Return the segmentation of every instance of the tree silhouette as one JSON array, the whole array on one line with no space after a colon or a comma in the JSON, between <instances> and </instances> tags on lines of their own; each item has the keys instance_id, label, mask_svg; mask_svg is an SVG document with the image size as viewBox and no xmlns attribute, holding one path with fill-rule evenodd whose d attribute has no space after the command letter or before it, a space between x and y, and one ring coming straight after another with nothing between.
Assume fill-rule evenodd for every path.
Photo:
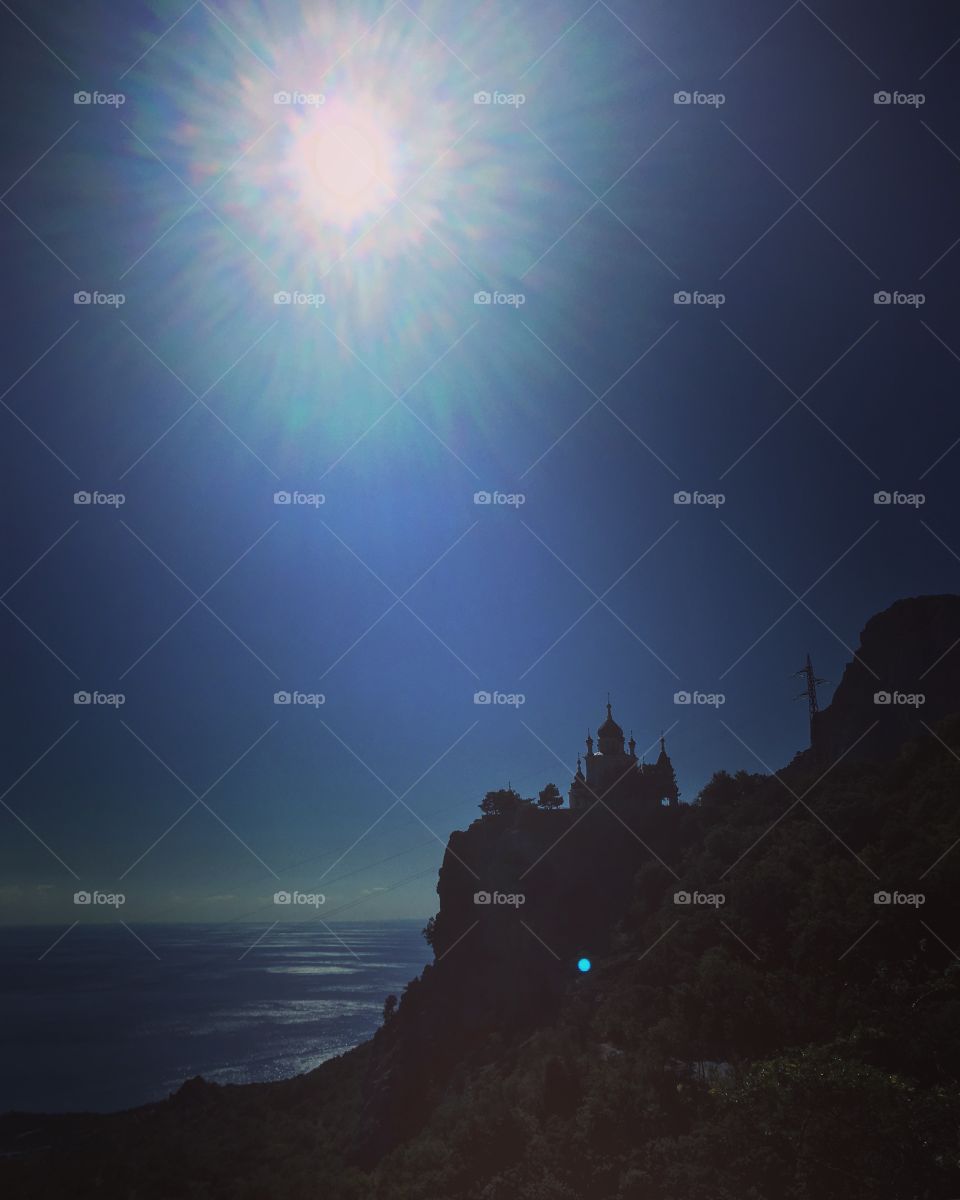
<instances>
[{"instance_id":1,"label":"tree silhouette","mask_svg":"<svg viewBox=\"0 0 960 1200\"><path fill-rule=\"evenodd\" d=\"M545 810L553 810L562 806L563 802L562 796L558 788L554 783L550 782L538 793L538 803L541 808Z\"/></svg>"},{"instance_id":2,"label":"tree silhouette","mask_svg":"<svg viewBox=\"0 0 960 1200\"><path fill-rule=\"evenodd\" d=\"M484 816L495 816L515 814L525 802L518 792L511 788L487 792L479 806Z\"/></svg>"}]
</instances>

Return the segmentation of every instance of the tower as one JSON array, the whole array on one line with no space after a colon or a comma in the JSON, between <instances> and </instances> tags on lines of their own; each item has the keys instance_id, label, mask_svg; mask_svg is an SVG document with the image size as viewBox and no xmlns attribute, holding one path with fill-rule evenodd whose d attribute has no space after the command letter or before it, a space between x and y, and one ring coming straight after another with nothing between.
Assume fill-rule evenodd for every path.
<instances>
[{"instance_id":1,"label":"tower","mask_svg":"<svg viewBox=\"0 0 960 1200\"><path fill-rule=\"evenodd\" d=\"M805 682L805 688L795 699L807 698L809 707L810 739L812 745L814 736L814 719L819 710L819 706L817 694L817 687L830 681L816 677L812 664L811 655L807 652L805 666L800 670L794 673L795 677L802 676Z\"/></svg>"}]
</instances>

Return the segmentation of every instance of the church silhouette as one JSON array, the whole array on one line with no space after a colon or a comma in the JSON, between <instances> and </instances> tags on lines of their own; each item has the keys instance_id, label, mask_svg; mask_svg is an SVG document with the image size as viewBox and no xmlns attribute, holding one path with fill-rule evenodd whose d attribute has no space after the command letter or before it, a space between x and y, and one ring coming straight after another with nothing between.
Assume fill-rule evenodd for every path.
<instances>
[{"instance_id":1,"label":"church silhouette","mask_svg":"<svg viewBox=\"0 0 960 1200\"><path fill-rule=\"evenodd\" d=\"M646 812L652 809L680 804L674 768L666 751L664 736L660 737L660 753L655 763L647 764L637 757L635 740L632 735L624 749L624 731L612 716L611 704L608 699L606 718L597 730L597 750L589 730L586 739L585 772L579 754L577 761L577 771L568 792L571 810L582 810L600 801L627 812Z\"/></svg>"}]
</instances>

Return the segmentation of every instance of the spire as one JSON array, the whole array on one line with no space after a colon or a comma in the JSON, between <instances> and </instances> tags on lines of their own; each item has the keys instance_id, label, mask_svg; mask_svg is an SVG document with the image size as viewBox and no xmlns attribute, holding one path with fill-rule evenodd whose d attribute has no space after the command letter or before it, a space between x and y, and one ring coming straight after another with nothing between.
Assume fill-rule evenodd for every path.
<instances>
[{"instance_id":1,"label":"spire","mask_svg":"<svg viewBox=\"0 0 960 1200\"><path fill-rule=\"evenodd\" d=\"M593 739L588 728L586 743L587 757L589 758L593 756Z\"/></svg>"},{"instance_id":2,"label":"spire","mask_svg":"<svg viewBox=\"0 0 960 1200\"><path fill-rule=\"evenodd\" d=\"M671 805L679 804L679 793L674 768L665 747L665 735L661 730L660 745L660 753L655 768L658 778L661 800Z\"/></svg>"},{"instance_id":3,"label":"spire","mask_svg":"<svg viewBox=\"0 0 960 1200\"><path fill-rule=\"evenodd\" d=\"M636 742L632 730L628 744L630 756L633 758L636 758L636 754L635 750L636 746Z\"/></svg>"}]
</instances>

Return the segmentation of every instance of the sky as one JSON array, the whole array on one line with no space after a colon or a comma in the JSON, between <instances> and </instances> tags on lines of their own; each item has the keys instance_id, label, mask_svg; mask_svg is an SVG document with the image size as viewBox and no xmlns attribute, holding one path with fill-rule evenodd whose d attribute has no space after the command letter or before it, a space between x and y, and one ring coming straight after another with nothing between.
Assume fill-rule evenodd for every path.
<instances>
[{"instance_id":1,"label":"sky","mask_svg":"<svg viewBox=\"0 0 960 1200\"><path fill-rule=\"evenodd\" d=\"M483 792L510 784L529 797L552 780L565 794L587 731L603 719L605 701L649 757L664 730L685 802L718 770L776 770L807 744L807 715L794 674L810 652L827 702L868 618L902 596L958 590L958 558L960 177L960 16L952 5L650 2L472 3L75 3L67 14L42 0L3 5L2 368L5 707L0 820L0 921L71 925L78 891L125 898L82 910L88 920L275 921L278 890L325 896L285 917L383 919L430 916L446 836L475 818Z\"/></svg>"}]
</instances>

